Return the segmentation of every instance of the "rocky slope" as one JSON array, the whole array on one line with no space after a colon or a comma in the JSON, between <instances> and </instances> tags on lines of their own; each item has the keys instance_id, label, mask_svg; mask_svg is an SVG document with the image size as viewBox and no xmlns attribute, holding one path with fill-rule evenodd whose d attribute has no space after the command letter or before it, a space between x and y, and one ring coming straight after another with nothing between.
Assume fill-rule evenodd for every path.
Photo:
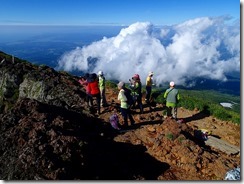
<instances>
[{"instance_id":1,"label":"rocky slope","mask_svg":"<svg viewBox=\"0 0 244 184\"><path fill-rule=\"evenodd\" d=\"M100 116L95 115L91 109L87 109L84 102L85 95L84 90L79 84L76 77L63 72L58 72L46 66L36 66L16 58L12 61L12 57L0 52L0 61L4 61L0 65L0 114L0 175L3 180L103 180L223 180L226 172L240 165L240 154L230 155L205 145L202 141L197 140L194 136L194 130L200 128L207 128L216 136L236 146L240 146L240 126L218 120L201 112L179 109L179 117L185 119L184 123L178 123L173 120L164 118L162 114L163 105L157 104L151 112L146 105L144 114L140 114L138 109L133 110L133 115L136 121L135 125L126 131L117 131L111 127L108 120L114 109L118 109L117 95L118 91L110 87L107 92L108 107L104 107Z\"/></svg>"}]
</instances>

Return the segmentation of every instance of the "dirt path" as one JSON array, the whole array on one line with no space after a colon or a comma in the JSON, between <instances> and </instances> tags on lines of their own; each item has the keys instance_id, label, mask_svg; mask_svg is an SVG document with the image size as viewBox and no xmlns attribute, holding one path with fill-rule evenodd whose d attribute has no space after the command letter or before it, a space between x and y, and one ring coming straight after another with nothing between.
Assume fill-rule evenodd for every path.
<instances>
[{"instance_id":1,"label":"dirt path","mask_svg":"<svg viewBox=\"0 0 244 184\"><path fill-rule=\"evenodd\" d=\"M184 122L189 126L194 129L206 129L212 132L212 136L213 135L230 143L236 146L240 146L240 125L232 124L234 123L219 120L211 116L207 116L198 111L199 110L192 111L182 108L178 108L178 119L184 119ZM165 118L163 115L163 107L161 104L157 104L155 108L154 106L152 112L143 100L144 109L144 113L142 114L139 113L139 109L133 109L133 116L137 124L145 124L150 121L155 122L159 121L163 122ZM113 109L119 106L119 102L117 99L117 95L118 91L109 89L106 94L108 102L111 106L102 108L102 113L99 117L107 122L112 113ZM120 114L120 122L124 121L123 120Z\"/></svg>"}]
</instances>

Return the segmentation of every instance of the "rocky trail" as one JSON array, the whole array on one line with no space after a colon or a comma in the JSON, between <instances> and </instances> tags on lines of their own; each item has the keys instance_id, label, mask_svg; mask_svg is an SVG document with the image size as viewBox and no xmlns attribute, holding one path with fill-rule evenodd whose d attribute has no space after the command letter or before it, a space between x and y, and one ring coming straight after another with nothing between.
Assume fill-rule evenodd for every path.
<instances>
[{"instance_id":1,"label":"rocky trail","mask_svg":"<svg viewBox=\"0 0 244 184\"><path fill-rule=\"evenodd\" d=\"M182 108L178 108L178 117L182 122L178 123L172 119L168 119L163 114L164 105L160 104L155 104L151 111L147 104L143 101L144 109L144 113L140 114L138 109L132 109L133 114L136 124L132 126L127 130L123 131L113 139L117 142L129 143L135 145L142 145L146 147L146 152L163 163L168 164L168 169L164 175L158 177L158 179L181 180L222 180L224 177L227 170L236 167L240 165L240 152L236 152L232 155L209 146L194 137L194 130L206 129L211 132L211 136L230 144L240 149L240 126L229 122L224 122L197 110L192 111ZM107 94L107 98L111 106L103 108L104 112L99 116L103 121L108 122L109 117L114 113L107 109L114 109L110 107L112 106L115 108L119 106L117 99L117 90L108 90ZM120 116L120 122L123 122L121 114Z\"/></svg>"}]
</instances>

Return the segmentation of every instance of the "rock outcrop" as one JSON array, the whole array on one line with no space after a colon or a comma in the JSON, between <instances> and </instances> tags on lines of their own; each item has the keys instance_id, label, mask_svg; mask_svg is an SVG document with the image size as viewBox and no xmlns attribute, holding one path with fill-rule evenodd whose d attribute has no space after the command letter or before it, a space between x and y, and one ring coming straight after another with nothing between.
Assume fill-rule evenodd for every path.
<instances>
[{"instance_id":1,"label":"rock outcrop","mask_svg":"<svg viewBox=\"0 0 244 184\"><path fill-rule=\"evenodd\" d=\"M13 64L9 57L7 57L4 62L0 64L0 96L1 112L5 112L20 99L28 98L37 100L37 101L53 105L70 107L74 106L81 109L84 108L84 102L85 92L81 87L78 82L77 77L69 75L68 73L63 72L58 72L51 68L47 66L37 66L21 60L16 58ZM4 55L0 53L3 59Z\"/></svg>"}]
</instances>

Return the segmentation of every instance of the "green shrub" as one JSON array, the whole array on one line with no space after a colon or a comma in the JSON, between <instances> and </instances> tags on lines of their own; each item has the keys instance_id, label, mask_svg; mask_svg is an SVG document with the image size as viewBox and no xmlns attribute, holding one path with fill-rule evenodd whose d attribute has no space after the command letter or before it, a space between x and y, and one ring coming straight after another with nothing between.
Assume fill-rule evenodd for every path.
<instances>
[{"instance_id":1,"label":"green shrub","mask_svg":"<svg viewBox=\"0 0 244 184\"><path fill-rule=\"evenodd\" d=\"M113 88L113 89L117 88L117 84L116 83L112 81L106 80L105 85L109 88Z\"/></svg>"},{"instance_id":2,"label":"green shrub","mask_svg":"<svg viewBox=\"0 0 244 184\"><path fill-rule=\"evenodd\" d=\"M172 133L168 133L167 135L166 133L166 138L170 140L173 140L174 137Z\"/></svg>"}]
</instances>

